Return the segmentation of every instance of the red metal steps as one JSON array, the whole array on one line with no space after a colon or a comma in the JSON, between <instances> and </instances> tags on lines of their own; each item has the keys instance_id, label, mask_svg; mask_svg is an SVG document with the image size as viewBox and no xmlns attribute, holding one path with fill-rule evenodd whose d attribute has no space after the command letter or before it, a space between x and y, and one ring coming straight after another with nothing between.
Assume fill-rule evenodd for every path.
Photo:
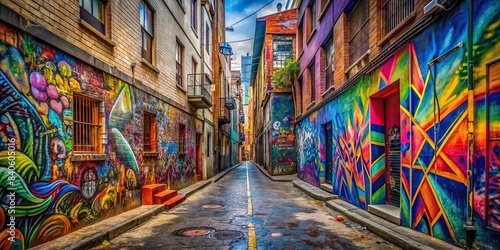
<instances>
[{"instance_id":1,"label":"red metal steps","mask_svg":"<svg viewBox=\"0 0 500 250\"><path fill-rule=\"evenodd\" d=\"M158 193L154 195L153 202L154 200L154 204L161 204L173 198L178 195L176 190L165 190L163 191Z\"/></svg>"},{"instance_id":2,"label":"red metal steps","mask_svg":"<svg viewBox=\"0 0 500 250\"><path fill-rule=\"evenodd\" d=\"M164 204L166 205L167 209L168 210L174 207L179 204L183 201L185 200L185 196L178 195L173 198L163 203Z\"/></svg>"},{"instance_id":3,"label":"red metal steps","mask_svg":"<svg viewBox=\"0 0 500 250\"><path fill-rule=\"evenodd\" d=\"M145 205L161 204L165 204L167 209L168 210L174 207L178 204L185 200L185 196L179 195L176 190L171 190L167 189L167 184L149 184L151 185L146 185L142 187L142 204Z\"/></svg>"},{"instance_id":4,"label":"red metal steps","mask_svg":"<svg viewBox=\"0 0 500 250\"><path fill-rule=\"evenodd\" d=\"M149 184L151 185L146 185L142 187L142 205L151 205L156 204L158 203L154 203L154 195L165 190L167 190L167 185L165 184Z\"/></svg>"}]
</instances>

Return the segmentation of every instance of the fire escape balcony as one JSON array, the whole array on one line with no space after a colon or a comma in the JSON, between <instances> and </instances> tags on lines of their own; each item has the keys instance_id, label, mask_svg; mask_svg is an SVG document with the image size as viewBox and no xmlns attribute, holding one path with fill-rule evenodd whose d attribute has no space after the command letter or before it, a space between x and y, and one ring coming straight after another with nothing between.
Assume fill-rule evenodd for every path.
<instances>
[{"instance_id":1,"label":"fire escape balcony","mask_svg":"<svg viewBox=\"0 0 500 250\"><path fill-rule=\"evenodd\" d=\"M219 98L219 114L218 118L219 124L221 127L223 125L231 122L231 110L235 109L236 105L235 101L233 97L222 97L224 98Z\"/></svg>"},{"instance_id":2,"label":"fire escape balcony","mask_svg":"<svg viewBox=\"0 0 500 250\"><path fill-rule=\"evenodd\" d=\"M212 97L210 93L210 86L212 83L210 79L208 74L188 74L188 85L187 90L188 102L194 106L199 109L204 109L212 107Z\"/></svg>"}]
</instances>

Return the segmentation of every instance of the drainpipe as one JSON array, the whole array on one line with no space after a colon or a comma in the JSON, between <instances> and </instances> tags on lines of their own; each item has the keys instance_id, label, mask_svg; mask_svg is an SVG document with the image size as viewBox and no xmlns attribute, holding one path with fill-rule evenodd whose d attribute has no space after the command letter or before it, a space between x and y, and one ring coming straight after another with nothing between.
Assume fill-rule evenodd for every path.
<instances>
[{"instance_id":1,"label":"drainpipe","mask_svg":"<svg viewBox=\"0 0 500 250\"><path fill-rule=\"evenodd\" d=\"M474 108L473 63L473 49L472 51L473 43L473 0L467 0L468 11L467 26L467 59L468 63L467 67L468 85L468 124L467 128L468 142L468 151L467 174L468 178L467 187L467 209L466 213L467 219L466 223L464 227L466 231L466 248L472 248L475 237L476 230L474 225L473 216L473 199L474 177L474 173L473 169L474 165Z\"/></svg>"}]
</instances>

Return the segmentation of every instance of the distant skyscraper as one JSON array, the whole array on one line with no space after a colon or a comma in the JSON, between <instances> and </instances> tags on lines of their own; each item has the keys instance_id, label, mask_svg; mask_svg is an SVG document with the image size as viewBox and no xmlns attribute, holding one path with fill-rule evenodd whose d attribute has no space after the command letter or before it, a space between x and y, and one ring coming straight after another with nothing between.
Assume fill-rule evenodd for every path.
<instances>
[{"instance_id":1,"label":"distant skyscraper","mask_svg":"<svg viewBox=\"0 0 500 250\"><path fill-rule=\"evenodd\" d=\"M250 82L250 77L252 60L252 56L248 55L248 52L246 56L241 56L241 81L244 86L243 104L248 104L248 94Z\"/></svg>"}]
</instances>

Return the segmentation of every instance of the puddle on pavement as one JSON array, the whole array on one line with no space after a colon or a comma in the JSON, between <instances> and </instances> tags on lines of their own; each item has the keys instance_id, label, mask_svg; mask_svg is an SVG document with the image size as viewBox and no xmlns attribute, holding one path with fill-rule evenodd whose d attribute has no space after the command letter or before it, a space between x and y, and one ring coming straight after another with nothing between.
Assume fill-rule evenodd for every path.
<instances>
[{"instance_id":1,"label":"puddle on pavement","mask_svg":"<svg viewBox=\"0 0 500 250\"><path fill-rule=\"evenodd\" d=\"M213 209L222 208L223 206L224 205L216 204L208 204L206 205L201 206L204 208L211 209Z\"/></svg>"},{"instance_id":2,"label":"puddle on pavement","mask_svg":"<svg viewBox=\"0 0 500 250\"><path fill-rule=\"evenodd\" d=\"M240 238L243 237L243 233L233 230L219 230L221 231L216 231L216 232L212 234L212 237L217 239L220 240L235 240Z\"/></svg>"}]
</instances>

